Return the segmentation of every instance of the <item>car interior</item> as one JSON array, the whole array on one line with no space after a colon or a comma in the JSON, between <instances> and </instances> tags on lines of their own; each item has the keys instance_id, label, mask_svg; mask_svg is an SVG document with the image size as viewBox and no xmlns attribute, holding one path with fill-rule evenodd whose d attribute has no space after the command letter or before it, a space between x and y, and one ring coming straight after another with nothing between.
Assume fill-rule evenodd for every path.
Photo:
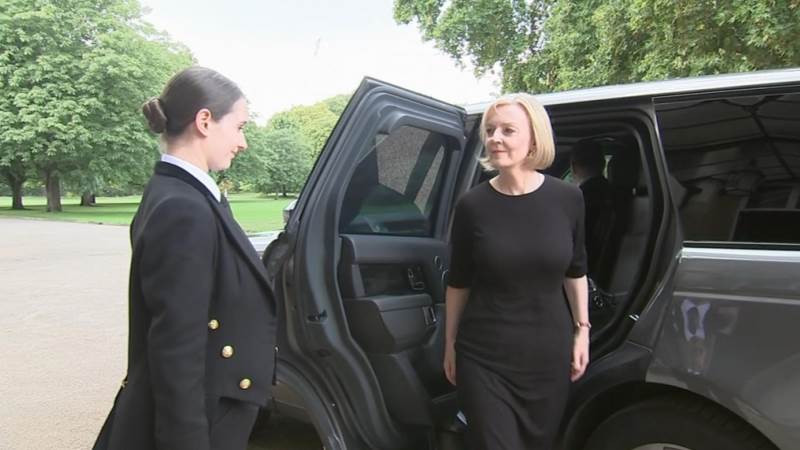
<instances>
[{"instance_id":1,"label":"car interior","mask_svg":"<svg viewBox=\"0 0 800 450\"><path fill-rule=\"evenodd\" d=\"M674 180L672 193L681 199L678 205L683 225L684 238L688 241L800 243L800 153L800 127L796 112L800 102L799 94L736 97L661 105L658 111L667 162Z\"/></svg>"},{"instance_id":2,"label":"car interior","mask_svg":"<svg viewBox=\"0 0 800 450\"><path fill-rule=\"evenodd\" d=\"M619 318L632 296L646 259L648 243L653 227L653 202L648 185L649 181L641 156L642 149L637 138L637 131L626 127L615 127L610 124L599 129L592 127L555 127L557 143L557 154L555 162L546 173L573 183L570 165L570 152L577 142L587 140L595 141L603 153L606 161L605 177L611 187L612 195L611 210L603 218L604 223L600 232L591 233L587 230L587 239L600 239L597 255L588 255L597 261L596 267L587 274L590 285L590 318L593 325L593 335L598 335Z\"/></svg>"}]
</instances>

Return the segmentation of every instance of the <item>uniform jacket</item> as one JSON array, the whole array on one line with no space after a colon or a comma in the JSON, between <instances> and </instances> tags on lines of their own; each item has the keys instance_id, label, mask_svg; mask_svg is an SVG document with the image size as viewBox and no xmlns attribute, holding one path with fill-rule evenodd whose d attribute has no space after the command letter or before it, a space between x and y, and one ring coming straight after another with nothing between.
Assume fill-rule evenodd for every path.
<instances>
[{"instance_id":1,"label":"uniform jacket","mask_svg":"<svg viewBox=\"0 0 800 450\"><path fill-rule=\"evenodd\" d=\"M198 180L179 167L159 161L131 225L132 255L129 290L129 339L127 376L95 445L95 450L207 450L214 424L208 419L210 405L216 405L221 396L264 406L269 398L275 370L276 303L263 265L243 231L234 220L226 201L218 202Z\"/></svg>"}]
</instances>

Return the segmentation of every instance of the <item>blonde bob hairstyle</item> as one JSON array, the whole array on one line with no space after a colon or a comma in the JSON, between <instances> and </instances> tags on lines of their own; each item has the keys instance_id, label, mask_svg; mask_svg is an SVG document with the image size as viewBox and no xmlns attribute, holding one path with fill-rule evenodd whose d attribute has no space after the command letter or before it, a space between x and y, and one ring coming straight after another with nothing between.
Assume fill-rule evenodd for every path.
<instances>
[{"instance_id":1,"label":"blonde bob hairstyle","mask_svg":"<svg viewBox=\"0 0 800 450\"><path fill-rule=\"evenodd\" d=\"M555 154L555 147L552 129L548 114L542 105L532 95L524 93L505 94L487 107L482 116L480 134L484 147L487 139L485 124L490 113L496 113L499 106L518 104L526 111L531 128L531 148L524 164L525 168L531 170L542 170L547 168L552 164ZM496 170L488 156L484 154L479 160L482 166L487 170Z\"/></svg>"}]
</instances>

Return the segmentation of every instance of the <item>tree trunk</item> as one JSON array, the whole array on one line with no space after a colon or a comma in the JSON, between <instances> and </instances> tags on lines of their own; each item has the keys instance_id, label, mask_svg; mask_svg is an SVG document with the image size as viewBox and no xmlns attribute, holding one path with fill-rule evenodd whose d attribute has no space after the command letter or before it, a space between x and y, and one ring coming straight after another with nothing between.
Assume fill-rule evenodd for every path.
<instances>
[{"instance_id":1,"label":"tree trunk","mask_svg":"<svg viewBox=\"0 0 800 450\"><path fill-rule=\"evenodd\" d=\"M81 206L96 206L96 197L94 193L90 192L84 192L81 197L80 207Z\"/></svg>"},{"instance_id":2,"label":"tree trunk","mask_svg":"<svg viewBox=\"0 0 800 450\"><path fill-rule=\"evenodd\" d=\"M53 170L49 170L45 172L45 182L47 202L46 212L60 212L63 210L61 202L60 180L57 172Z\"/></svg>"},{"instance_id":3,"label":"tree trunk","mask_svg":"<svg viewBox=\"0 0 800 450\"><path fill-rule=\"evenodd\" d=\"M11 185L12 193L12 207L10 207L14 210L23 210L24 208L22 198L22 188L23 182L20 181L19 183L14 183Z\"/></svg>"},{"instance_id":4,"label":"tree trunk","mask_svg":"<svg viewBox=\"0 0 800 450\"><path fill-rule=\"evenodd\" d=\"M14 174L10 173L6 173L6 178L12 192L12 210L23 210L24 208L22 200L22 188L25 180L24 177L15 176Z\"/></svg>"}]
</instances>

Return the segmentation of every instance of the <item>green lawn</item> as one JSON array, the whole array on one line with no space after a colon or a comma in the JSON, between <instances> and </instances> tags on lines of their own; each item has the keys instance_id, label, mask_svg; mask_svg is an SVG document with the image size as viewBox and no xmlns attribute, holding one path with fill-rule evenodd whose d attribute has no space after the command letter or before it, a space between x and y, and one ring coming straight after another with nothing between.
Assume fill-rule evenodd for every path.
<instances>
[{"instance_id":1,"label":"green lawn","mask_svg":"<svg viewBox=\"0 0 800 450\"><path fill-rule=\"evenodd\" d=\"M23 204L26 209L21 211L10 210L11 198L0 196L0 217L35 218L50 220L58 220L93 223L124 225L129 225L140 200L140 196L116 197L97 197L97 207L79 207L80 197L62 197L63 213L49 213L45 211L46 199L42 197L34 197L28 196L23 198ZM255 232L279 230L283 228L282 217L282 209L293 199L267 197L260 194L248 193L232 194L228 197L236 219L247 232Z\"/></svg>"}]
</instances>

